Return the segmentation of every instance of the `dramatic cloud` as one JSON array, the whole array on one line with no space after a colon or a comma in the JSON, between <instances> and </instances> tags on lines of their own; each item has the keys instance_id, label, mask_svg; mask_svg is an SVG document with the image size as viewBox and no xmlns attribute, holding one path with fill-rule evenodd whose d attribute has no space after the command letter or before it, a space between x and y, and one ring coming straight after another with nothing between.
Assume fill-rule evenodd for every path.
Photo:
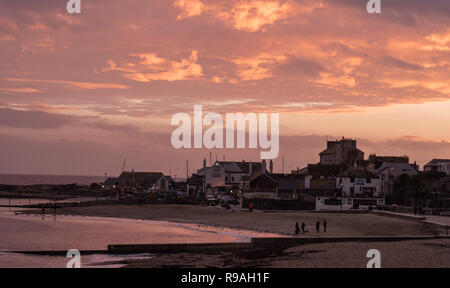
<instances>
[{"instance_id":1,"label":"dramatic cloud","mask_svg":"<svg viewBox=\"0 0 450 288\"><path fill-rule=\"evenodd\" d=\"M178 20L199 16L205 13L210 15L225 22L231 22L234 29L249 32L255 32L260 30L264 30L264 26L276 23L285 19L307 13L312 13L316 9L325 7L321 1L304 1L300 4L296 1L277 1L273 0L267 1L256 0L236 1L230 1L226 2L220 1L210 1L206 4L199 0L177 0L173 5L183 11L177 17Z\"/></svg>"},{"instance_id":2,"label":"dramatic cloud","mask_svg":"<svg viewBox=\"0 0 450 288\"><path fill-rule=\"evenodd\" d=\"M179 62L173 61L158 57L155 53L147 54L132 54L131 56L139 58L141 61L138 63L128 63L122 66L118 66L113 60L109 60L109 68L103 69L102 72L113 71L125 72L121 75L128 79L140 82L147 82L159 80L172 82L177 81L194 79L203 76L202 67L196 63L198 59L198 52L194 50L191 54L188 59L184 59Z\"/></svg>"},{"instance_id":3,"label":"dramatic cloud","mask_svg":"<svg viewBox=\"0 0 450 288\"><path fill-rule=\"evenodd\" d=\"M281 3L277 1L253 1L249 2L242 2L233 7L231 12L234 22L234 28L238 30L242 30L246 31L253 32L260 30L263 26L268 24L272 24L281 19L286 18L288 14L290 9L292 9L288 3Z\"/></svg>"},{"instance_id":4,"label":"dramatic cloud","mask_svg":"<svg viewBox=\"0 0 450 288\"><path fill-rule=\"evenodd\" d=\"M182 12L182 13L177 16L178 21L179 20L192 17L198 16L202 14L205 10L205 6L202 2L201 0L176 0L173 5L183 11Z\"/></svg>"},{"instance_id":5,"label":"dramatic cloud","mask_svg":"<svg viewBox=\"0 0 450 288\"><path fill-rule=\"evenodd\" d=\"M450 106L450 0L383 0L383 14L377 15L367 14L366 1L340 0L175 0L130 1L108 0L85 1L82 15L68 15L61 0L1 0L0 5L0 132L4 138L17 137L8 142L16 157L34 145L36 151L68 142L71 149L60 149L58 155L82 155L89 146L94 150L104 147L115 160L98 159L114 171L127 153L143 169L157 169L168 158L173 157L173 167L181 167L186 159L200 164L209 151L173 151L169 142L171 115L181 112L192 113L193 105L202 104L206 110L223 114L229 112L279 112L281 120L281 155L285 155L292 168L316 161L326 137L313 135L337 135L361 139L360 143L367 153L406 154L423 164L431 157L448 157ZM251 151L213 151L220 157L240 159L257 157L258 153ZM41 163L30 157L21 161L23 169L37 171ZM76 145L81 139L89 139L89 144ZM9 171L4 161L0 167L2 171ZM76 173L86 168L80 162ZM21 139L28 144L14 146ZM417 138L404 138L410 134Z\"/></svg>"}]
</instances>

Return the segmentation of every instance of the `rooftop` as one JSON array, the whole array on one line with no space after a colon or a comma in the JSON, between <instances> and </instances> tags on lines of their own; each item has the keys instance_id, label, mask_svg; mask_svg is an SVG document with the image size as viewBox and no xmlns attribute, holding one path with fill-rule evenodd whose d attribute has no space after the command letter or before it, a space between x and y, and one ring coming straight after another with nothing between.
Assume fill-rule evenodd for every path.
<instances>
[{"instance_id":1,"label":"rooftop","mask_svg":"<svg viewBox=\"0 0 450 288\"><path fill-rule=\"evenodd\" d=\"M428 163L425 165L425 167L430 166L434 166L440 163L450 163L450 159L434 159L432 160Z\"/></svg>"},{"instance_id":2,"label":"rooftop","mask_svg":"<svg viewBox=\"0 0 450 288\"><path fill-rule=\"evenodd\" d=\"M347 170L343 173L344 178L345 177L358 178L378 178L376 175L364 169L358 168L351 168Z\"/></svg>"}]
</instances>

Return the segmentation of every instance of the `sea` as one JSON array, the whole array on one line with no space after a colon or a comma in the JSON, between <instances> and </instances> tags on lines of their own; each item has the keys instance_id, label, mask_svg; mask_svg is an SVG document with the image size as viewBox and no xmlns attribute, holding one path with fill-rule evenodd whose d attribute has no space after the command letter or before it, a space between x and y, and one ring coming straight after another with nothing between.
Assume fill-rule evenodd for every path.
<instances>
[{"instance_id":1,"label":"sea","mask_svg":"<svg viewBox=\"0 0 450 288\"><path fill-rule=\"evenodd\" d=\"M0 174L0 184L7 185L35 185L39 184L56 185L63 185L72 184L85 185L89 185L93 183L102 183L106 180L104 176L80 176L58 175L37 175L15 174Z\"/></svg>"},{"instance_id":2,"label":"sea","mask_svg":"<svg viewBox=\"0 0 450 288\"><path fill-rule=\"evenodd\" d=\"M21 213L22 209L10 209L5 207L0 209L0 261L0 268L65 268L70 259L64 255L58 256L51 256L23 253L19 252L32 251L68 251L74 249L81 251L92 250L99 252L85 255L81 252L81 263L83 268L116 268L124 266L124 261L135 260L151 259L155 256L149 253L125 255L116 255L103 253L108 244L140 244L195 243L250 242L252 237L271 237L273 234L206 226L193 224L160 221L99 217L51 215L29 215Z\"/></svg>"}]
</instances>

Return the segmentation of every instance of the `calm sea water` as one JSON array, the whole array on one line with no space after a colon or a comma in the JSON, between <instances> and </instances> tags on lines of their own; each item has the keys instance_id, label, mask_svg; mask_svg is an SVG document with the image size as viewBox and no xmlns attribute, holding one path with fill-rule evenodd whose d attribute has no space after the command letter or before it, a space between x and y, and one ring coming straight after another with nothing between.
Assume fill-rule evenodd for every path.
<instances>
[{"instance_id":1,"label":"calm sea water","mask_svg":"<svg viewBox=\"0 0 450 288\"><path fill-rule=\"evenodd\" d=\"M56 257L32 255L10 252L14 251L67 251L71 249L86 250L105 250L108 244L138 244L161 243L202 243L225 242L244 242L251 241L251 237L272 237L277 235L266 233L261 233L250 231L221 228L192 224L183 224L160 221L155 221L97 217L38 215L27 215L15 214L13 210L6 208L0 208L0 267L55 267L64 268L69 259L62 256ZM152 254L120 255L96 254L92 255L82 255L82 267L121 267L115 262L127 259L134 259L151 258Z\"/></svg>"},{"instance_id":2,"label":"calm sea water","mask_svg":"<svg viewBox=\"0 0 450 288\"><path fill-rule=\"evenodd\" d=\"M104 176L77 176L55 175L35 175L13 174L0 174L0 184L11 185L33 185L37 184L60 185L68 184L89 185L92 183L101 183L105 180Z\"/></svg>"}]
</instances>

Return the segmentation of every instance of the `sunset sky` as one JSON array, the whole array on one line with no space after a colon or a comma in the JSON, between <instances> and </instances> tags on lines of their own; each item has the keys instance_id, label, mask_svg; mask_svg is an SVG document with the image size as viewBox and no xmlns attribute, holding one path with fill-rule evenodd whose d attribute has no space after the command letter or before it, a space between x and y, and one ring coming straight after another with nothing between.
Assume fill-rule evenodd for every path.
<instances>
[{"instance_id":1,"label":"sunset sky","mask_svg":"<svg viewBox=\"0 0 450 288\"><path fill-rule=\"evenodd\" d=\"M118 175L125 157L128 170L159 171L181 177L186 175L185 161L189 160L191 174L210 156L207 150L175 150L170 143L170 136L175 127L170 126L170 118L177 112L193 113L193 105L203 105L204 110L220 113L247 112L280 113L280 157L274 161L276 170L281 170L281 155L286 157L286 171L319 161L318 153L325 148L327 139L353 138L367 155L409 155L411 160L423 165L433 158L450 158L450 0L382 0L382 14L367 14L365 0L150 0L82 0L82 13L70 15L66 12L66 0L1 0L0 6L0 173L64 174L81 175ZM212 150L213 158L242 161L260 161L258 150Z\"/></svg>"}]
</instances>

